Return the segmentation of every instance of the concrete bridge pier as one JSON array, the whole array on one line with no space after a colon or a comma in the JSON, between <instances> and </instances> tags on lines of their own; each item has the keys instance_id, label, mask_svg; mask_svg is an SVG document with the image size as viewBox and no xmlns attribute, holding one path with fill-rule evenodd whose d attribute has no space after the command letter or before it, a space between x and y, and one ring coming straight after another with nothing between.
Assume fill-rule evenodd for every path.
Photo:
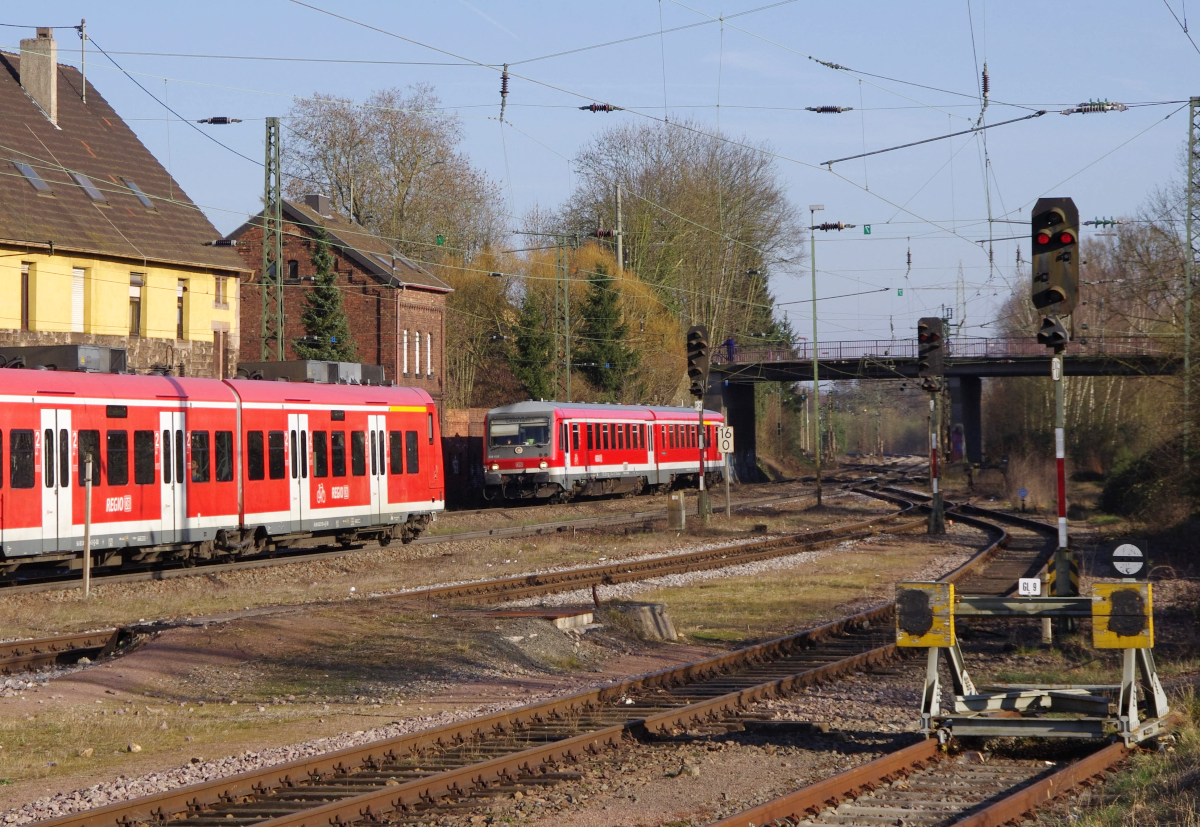
<instances>
[{"instance_id":1,"label":"concrete bridge pier","mask_svg":"<svg viewBox=\"0 0 1200 827\"><path fill-rule=\"evenodd\" d=\"M950 394L950 413L951 449L953 449L954 437L956 429L961 429L964 458L970 462L977 463L982 461L982 422L981 411L982 377L965 375L947 377Z\"/></svg>"},{"instance_id":2,"label":"concrete bridge pier","mask_svg":"<svg viewBox=\"0 0 1200 827\"><path fill-rule=\"evenodd\" d=\"M757 482L760 478L757 464L756 435L755 385L728 383L720 375L710 375L710 383L704 401L706 409L723 411L728 425L734 429L735 450L730 459L731 479L738 482Z\"/></svg>"}]
</instances>

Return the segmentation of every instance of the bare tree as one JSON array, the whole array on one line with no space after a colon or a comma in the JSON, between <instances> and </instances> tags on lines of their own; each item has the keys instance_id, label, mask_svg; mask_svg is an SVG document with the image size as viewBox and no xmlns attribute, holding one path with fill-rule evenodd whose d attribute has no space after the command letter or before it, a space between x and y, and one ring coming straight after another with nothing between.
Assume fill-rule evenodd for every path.
<instances>
[{"instance_id":1,"label":"bare tree","mask_svg":"<svg viewBox=\"0 0 1200 827\"><path fill-rule=\"evenodd\" d=\"M444 241L443 249L468 258L489 246L503 230L503 207L498 187L458 149L464 137L458 118L444 111L432 86L417 85L402 89L377 90L361 105L345 99L319 95L295 104L288 117L289 139L284 142L284 170L289 176L286 192L294 197L317 189L329 193L335 209L392 241L394 246L419 261L439 260L438 237Z\"/></svg>"},{"instance_id":2,"label":"bare tree","mask_svg":"<svg viewBox=\"0 0 1200 827\"><path fill-rule=\"evenodd\" d=\"M623 186L626 264L657 290L685 323L706 323L715 339L775 332L767 276L786 272L802 256L802 231L772 157L744 140L729 141L710 133L705 125L692 120L671 124L636 124L610 128L578 154L575 161L581 171L576 189L563 211L562 225L582 233L615 226L615 186Z\"/></svg>"}]
</instances>

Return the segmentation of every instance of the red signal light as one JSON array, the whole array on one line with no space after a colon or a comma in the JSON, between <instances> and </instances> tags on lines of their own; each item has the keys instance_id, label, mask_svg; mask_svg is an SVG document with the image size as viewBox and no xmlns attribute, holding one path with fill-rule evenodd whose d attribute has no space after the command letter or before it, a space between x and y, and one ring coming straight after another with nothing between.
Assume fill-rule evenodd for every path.
<instances>
[{"instance_id":1,"label":"red signal light","mask_svg":"<svg viewBox=\"0 0 1200 827\"><path fill-rule=\"evenodd\" d=\"M1050 236L1047 232L1039 232L1036 238L1038 244L1047 244L1051 241Z\"/></svg>"},{"instance_id":2,"label":"red signal light","mask_svg":"<svg viewBox=\"0 0 1200 827\"><path fill-rule=\"evenodd\" d=\"M1065 232L1060 235L1060 242L1064 244L1069 244L1074 243L1075 239L1073 235L1069 232Z\"/></svg>"}]
</instances>

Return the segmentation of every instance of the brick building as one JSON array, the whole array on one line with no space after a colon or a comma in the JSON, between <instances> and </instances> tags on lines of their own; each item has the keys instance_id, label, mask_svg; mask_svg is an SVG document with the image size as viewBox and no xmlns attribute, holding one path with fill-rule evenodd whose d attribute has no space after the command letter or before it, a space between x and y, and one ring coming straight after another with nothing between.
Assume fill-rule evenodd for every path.
<instances>
[{"instance_id":1,"label":"brick building","mask_svg":"<svg viewBox=\"0 0 1200 827\"><path fill-rule=\"evenodd\" d=\"M0 53L0 347L96 345L126 349L129 369L144 371L156 368L188 376L232 377L237 347L238 283L246 268L232 250L211 246L220 234L90 82L86 84L79 70L57 62L57 45L50 28L38 28L36 37L22 40L20 54Z\"/></svg>"},{"instance_id":2,"label":"brick building","mask_svg":"<svg viewBox=\"0 0 1200 827\"><path fill-rule=\"evenodd\" d=\"M291 344L304 334L301 319L305 297L315 270L312 260L314 227L322 227L328 235L338 284L342 287L343 304L356 344L359 362L384 366L387 378L399 384L425 389L441 407L446 379L445 330L446 297L451 288L366 229L332 210L327 196L308 195L303 204L283 200L284 323L285 359L298 359ZM253 273L241 286L242 296L240 362L262 362L261 311L262 216L260 212L227 237L237 241L237 251Z\"/></svg>"}]
</instances>

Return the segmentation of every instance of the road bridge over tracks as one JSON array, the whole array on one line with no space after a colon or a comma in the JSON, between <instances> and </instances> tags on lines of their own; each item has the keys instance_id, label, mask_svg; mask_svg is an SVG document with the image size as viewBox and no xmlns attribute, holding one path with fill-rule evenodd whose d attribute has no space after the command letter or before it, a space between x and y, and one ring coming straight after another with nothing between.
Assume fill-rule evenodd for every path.
<instances>
[{"instance_id":1,"label":"road bridge over tracks","mask_svg":"<svg viewBox=\"0 0 1200 827\"><path fill-rule=\"evenodd\" d=\"M962 427L966 458L976 462L982 460L981 407L982 379L989 377L1050 376L1050 349L1037 343L1035 338L987 338L957 337L948 339L945 368L951 399L951 424ZM812 344L806 340L790 343L725 344L716 346L711 355L712 368L707 406L723 405L731 425L741 434L755 434L753 384L764 382L812 381ZM1066 376L1145 376L1173 374L1182 368L1181 353L1161 340L1145 336L1083 338L1068 345L1064 364ZM816 348L820 380L909 380L917 378L917 341L913 339L820 342ZM756 458L753 439L739 438L733 462L736 473L743 479L755 478Z\"/></svg>"}]
</instances>

